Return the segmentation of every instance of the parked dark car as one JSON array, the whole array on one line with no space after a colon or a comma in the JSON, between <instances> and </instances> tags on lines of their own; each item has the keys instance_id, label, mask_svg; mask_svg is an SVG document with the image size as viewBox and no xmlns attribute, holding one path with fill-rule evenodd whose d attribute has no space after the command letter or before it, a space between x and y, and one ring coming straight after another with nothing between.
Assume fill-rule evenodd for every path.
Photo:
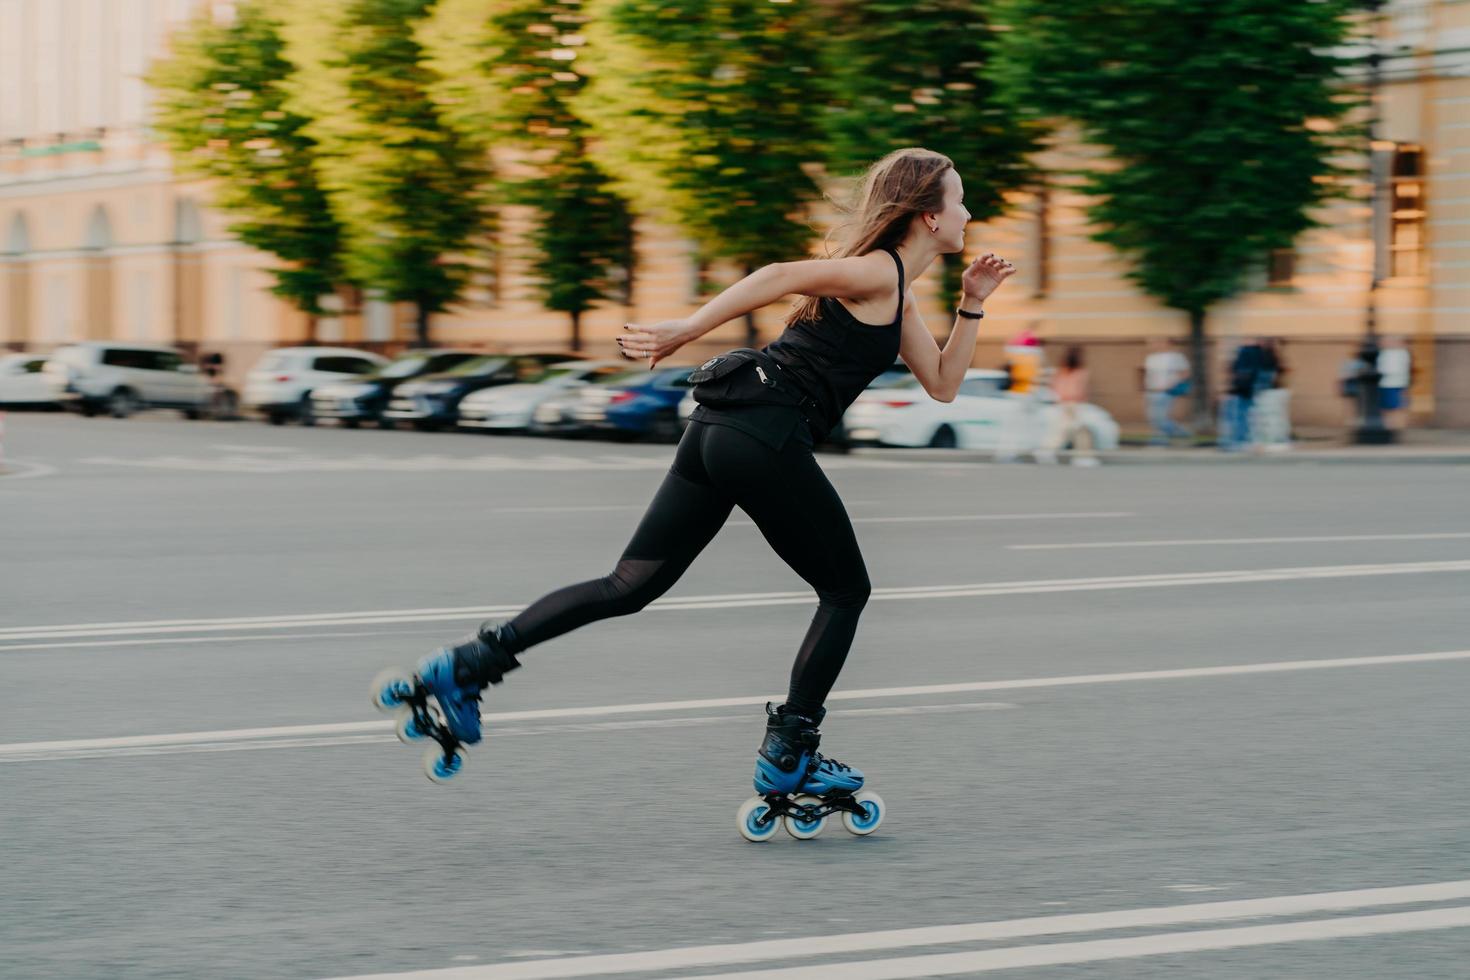
<instances>
[{"instance_id":1,"label":"parked dark car","mask_svg":"<svg viewBox=\"0 0 1470 980\"><path fill-rule=\"evenodd\" d=\"M644 437L663 442L677 442L681 433L677 411L679 403L689 389L688 377L696 368L687 366L648 370L640 369L608 384L582 388L582 399L573 412L574 418L587 430L621 439Z\"/></svg>"},{"instance_id":2,"label":"parked dark car","mask_svg":"<svg viewBox=\"0 0 1470 980\"><path fill-rule=\"evenodd\" d=\"M542 375L547 365L586 358L582 354L560 352L507 355L485 355L471 359L447 371L425 375L398 385L381 417L393 423L405 422L421 430L435 430L453 426L457 423L459 402L468 394L491 387L532 380Z\"/></svg>"},{"instance_id":3,"label":"parked dark car","mask_svg":"<svg viewBox=\"0 0 1470 980\"><path fill-rule=\"evenodd\" d=\"M482 352L454 349L410 350L378 370L361 378L327 385L314 390L311 395L313 416L322 419L336 418L346 427L356 427L364 422L374 422L384 428L392 428L394 422L382 416L395 390L410 380L451 370L470 360L484 356Z\"/></svg>"}]
</instances>

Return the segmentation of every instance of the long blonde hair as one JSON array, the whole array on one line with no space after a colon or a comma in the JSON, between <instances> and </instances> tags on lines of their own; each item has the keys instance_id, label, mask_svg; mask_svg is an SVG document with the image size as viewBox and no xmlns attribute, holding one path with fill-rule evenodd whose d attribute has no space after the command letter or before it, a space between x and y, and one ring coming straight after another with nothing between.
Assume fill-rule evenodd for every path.
<instances>
[{"instance_id":1,"label":"long blonde hair","mask_svg":"<svg viewBox=\"0 0 1470 980\"><path fill-rule=\"evenodd\" d=\"M860 180L853 204L838 207L852 218L841 227L850 230L845 242L834 251L829 248L827 258L839 258L866 254L876 249L898 246L906 236L913 216L921 213L942 211L944 207L944 174L954 166L952 160L940 153L916 146L894 150L872 165ZM819 319L821 306L820 298L804 296L792 308L784 321L788 324L800 320Z\"/></svg>"}]
</instances>

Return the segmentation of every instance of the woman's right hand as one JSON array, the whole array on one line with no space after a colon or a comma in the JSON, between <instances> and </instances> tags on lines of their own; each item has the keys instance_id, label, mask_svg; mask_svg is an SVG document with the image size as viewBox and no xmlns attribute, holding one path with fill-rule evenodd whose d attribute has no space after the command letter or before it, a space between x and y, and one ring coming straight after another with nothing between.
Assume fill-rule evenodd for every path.
<instances>
[{"instance_id":1,"label":"woman's right hand","mask_svg":"<svg viewBox=\"0 0 1470 980\"><path fill-rule=\"evenodd\" d=\"M643 326L625 323L625 332L617 338L622 356L634 360L648 359L650 371L664 359L688 342L696 333L686 317Z\"/></svg>"}]
</instances>

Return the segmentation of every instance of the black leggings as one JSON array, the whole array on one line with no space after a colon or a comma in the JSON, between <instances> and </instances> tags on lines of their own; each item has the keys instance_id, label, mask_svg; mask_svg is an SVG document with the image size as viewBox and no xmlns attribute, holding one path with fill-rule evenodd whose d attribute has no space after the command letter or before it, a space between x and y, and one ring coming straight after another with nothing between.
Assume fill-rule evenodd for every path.
<instances>
[{"instance_id":1,"label":"black leggings","mask_svg":"<svg viewBox=\"0 0 1470 980\"><path fill-rule=\"evenodd\" d=\"M820 709L841 670L871 588L854 530L838 495L806 446L793 436L779 453L742 431L728 426L691 421L679 444L673 464L614 570L606 576L562 588L540 598L511 621L520 649L533 646L594 621L638 612L672 586L717 533L736 504L749 515L771 546L818 593L818 608L795 659L787 703L803 714Z\"/></svg>"}]
</instances>

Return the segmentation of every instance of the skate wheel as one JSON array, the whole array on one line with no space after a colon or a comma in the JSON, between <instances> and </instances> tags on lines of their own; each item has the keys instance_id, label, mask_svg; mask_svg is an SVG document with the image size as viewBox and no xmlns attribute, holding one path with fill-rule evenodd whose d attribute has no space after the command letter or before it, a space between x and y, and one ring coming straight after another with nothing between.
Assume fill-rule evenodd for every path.
<instances>
[{"instance_id":1,"label":"skate wheel","mask_svg":"<svg viewBox=\"0 0 1470 980\"><path fill-rule=\"evenodd\" d=\"M867 790L856 793L853 800L865 811L862 816L849 811L843 811L842 820L844 828L854 835L865 836L874 832L881 824L886 813L884 801L877 793Z\"/></svg>"},{"instance_id":2,"label":"skate wheel","mask_svg":"<svg viewBox=\"0 0 1470 980\"><path fill-rule=\"evenodd\" d=\"M395 730L400 741L409 744L420 741L427 737L428 733L420 729L411 709L402 708Z\"/></svg>"},{"instance_id":3,"label":"skate wheel","mask_svg":"<svg viewBox=\"0 0 1470 980\"><path fill-rule=\"evenodd\" d=\"M784 816L785 828L788 834L799 841L813 838L820 834L826 825L827 819L826 815L812 819L803 819L799 814L789 813ZM822 800L816 796L804 795L793 798L793 805L798 807L807 806L820 808L824 805Z\"/></svg>"},{"instance_id":4,"label":"skate wheel","mask_svg":"<svg viewBox=\"0 0 1470 980\"><path fill-rule=\"evenodd\" d=\"M423 767L426 774L431 781L438 783L447 783L463 770L466 760L466 752L462 746L458 748L446 759L442 748L436 744L426 751L423 758Z\"/></svg>"},{"instance_id":5,"label":"skate wheel","mask_svg":"<svg viewBox=\"0 0 1470 980\"><path fill-rule=\"evenodd\" d=\"M372 683L370 694L374 707L383 712L393 712L413 694L414 682L408 674L399 669L389 668L376 675Z\"/></svg>"},{"instance_id":6,"label":"skate wheel","mask_svg":"<svg viewBox=\"0 0 1470 980\"><path fill-rule=\"evenodd\" d=\"M746 801L737 812L737 827L742 837L752 842L763 842L771 839L780 828L784 819L778 815L772 815L770 805L764 797L756 796Z\"/></svg>"}]
</instances>

